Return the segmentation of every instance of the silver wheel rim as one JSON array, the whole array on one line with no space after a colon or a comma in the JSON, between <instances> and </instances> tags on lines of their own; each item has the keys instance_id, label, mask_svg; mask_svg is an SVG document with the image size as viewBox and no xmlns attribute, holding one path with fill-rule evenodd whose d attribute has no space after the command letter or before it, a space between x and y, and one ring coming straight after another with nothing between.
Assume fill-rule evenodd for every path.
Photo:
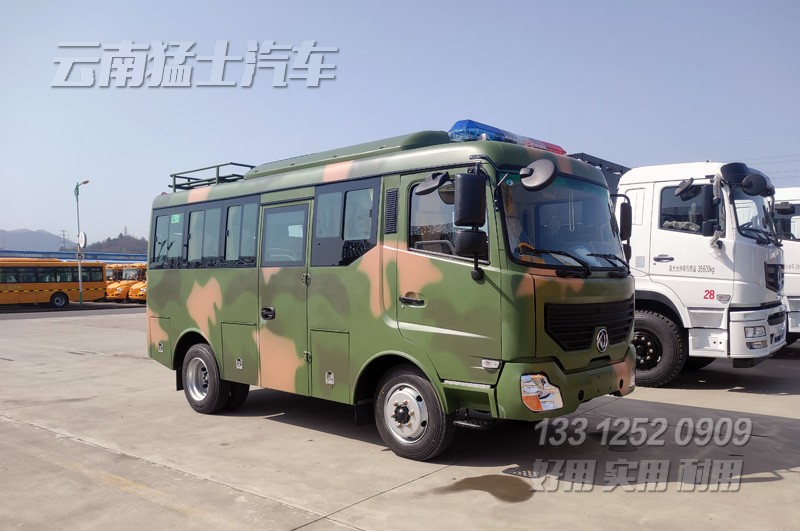
<instances>
[{"instance_id":1,"label":"silver wheel rim","mask_svg":"<svg viewBox=\"0 0 800 531\"><path fill-rule=\"evenodd\" d=\"M426 404L420 392L413 386L406 384L397 384L387 393L384 405L384 417L386 425L396 440L405 444L412 444L420 440L427 430L428 422L428 413Z\"/></svg>"},{"instance_id":2,"label":"silver wheel rim","mask_svg":"<svg viewBox=\"0 0 800 531\"><path fill-rule=\"evenodd\" d=\"M194 358L190 360L187 368L185 386L191 397L198 402L203 400L206 396L208 391L208 370L204 361L199 358Z\"/></svg>"}]
</instances>

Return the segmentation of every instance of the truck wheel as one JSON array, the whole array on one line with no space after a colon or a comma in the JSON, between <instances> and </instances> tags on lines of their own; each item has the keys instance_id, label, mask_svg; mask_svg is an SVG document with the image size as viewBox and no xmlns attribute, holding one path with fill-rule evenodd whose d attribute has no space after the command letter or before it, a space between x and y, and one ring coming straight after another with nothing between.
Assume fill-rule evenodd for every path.
<instances>
[{"instance_id":1,"label":"truck wheel","mask_svg":"<svg viewBox=\"0 0 800 531\"><path fill-rule=\"evenodd\" d=\"M59 309L65 308L69 303L68 297L63 293L59 292L52 295L50 301L52 307Z\"/></svg>"},{"instance_id":2,"label":"truck wheel","mask_svg":"<svg viewBox=\"0 0 800 531\"><path fill-rule=\"evenodd\" d=\"M654 312L637 309L635 317L633 345L635 347L637 359L636 383L643 386L658 387L665 385L674 379L682 369L687 359L687 351L682 334L678 327L671 319Z\"/></svg>"},{"instance_id":3,"label":"truck wheel","mask_svg":"<svg viewBox=\"0 0 800 531\"><path fill-rule=\"evenodd\" d=\"M213 351L208 344L195 344L188 350L182 368L184 391L188 402L195 411L206 414L212 414L221 410L229 400L230 392L230 383L221 379Z\"/></svg>"},{"instance_id":4,"label":"truck wheel","mask_svg":"<svg viewBox=\"0 0 800 531\"><path fill-rule=\"evenodd\" d=\"M683 370L686 371L693 371L701 369L707 366L713 362L717 358L707 357L687 357Z\"/></svg>"},{"instance_id":5,"label":"truck wheel","mask_svg":"<svg viewBox=\"0 0 800 531\"><path fill-rule=\"evenodd\" d=\"M405 365L394 368L384 376L378 386L378 390L375 400L375 418L379 433L386 445L398 456L421 461L431 459L445 450L452 440L454 434L453 415L444 413L433 386L416 367Z\"/></svg>"},{"instance_id":6,"label":"truck wheel","mask_svg":"<svg viewBox=\"0 0 800 531\"><path fill-rule=\"evenodd\" d=\"M788 346L792 344L799 339L800 339L800 333L787 333L786 340L786 345L784 346Z\"/></svg>"},{"instance_id":7,"label":"truck wheel","mask_svg":"<svg viewBox=\"0 0 800 531\"><path fill-rule=\"evenodd\" d=\"M250 385L236 382L229 382L230 390L227 402L224 407L225 410L231 411L237 409L243 404L249 395Z\"/></svg>"}]
</instances>

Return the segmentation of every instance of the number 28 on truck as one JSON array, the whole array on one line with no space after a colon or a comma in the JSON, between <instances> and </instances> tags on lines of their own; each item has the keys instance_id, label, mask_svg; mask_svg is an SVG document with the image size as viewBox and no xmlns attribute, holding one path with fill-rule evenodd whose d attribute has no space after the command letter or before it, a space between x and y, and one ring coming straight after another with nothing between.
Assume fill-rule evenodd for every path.
<instances>
[{"instance_id":1,"label":"number 28 on truck","mask_svg":"<svg viewBox=\"0 0 800 531\"><path fill-rule=\"evenodd\" d=\"M470 121L460 121L448 132L427 131L252 167L232 164L173 175L173 192L154 199L149 256L148 355L176 372L176 386L199 413L214 413L242 405L251 385L354 405L357 423L375 422L382 439L396 454L413 459L431 459L447 447L456 426L482 427L497 419L533 421L571 413L582 403L605 394L626 395L634 389L635 352L631 345L634 311L634 285L625 258L604 175L590 165L570 158L557 146Z\"/></svg>"}]
</instances>

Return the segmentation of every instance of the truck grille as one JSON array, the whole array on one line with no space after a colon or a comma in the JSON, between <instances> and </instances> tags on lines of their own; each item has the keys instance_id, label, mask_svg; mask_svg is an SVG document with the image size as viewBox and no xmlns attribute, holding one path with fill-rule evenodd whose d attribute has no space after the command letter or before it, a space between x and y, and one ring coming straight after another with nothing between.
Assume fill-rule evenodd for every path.
<instances>
[{"instance_id":1,"label":"truck grille","mask_svg":"<svg viewBox=\"0 0 800 531\"><path fill-rule=\"evenodd\" d=\"M779 292L783 287L784 274L783 268L783 264L765 264L765 277L767 290L768 289L775 292Z\"/></svg>"},{"instance_id":2,"label":"truck grille","mask_svg":"<svg viewBox=\"0 0 800 531\"><path fill-rule=\"evenodd\" d=\"M608 332L610 345L624 341L627 337L632 325L634 317L634 300L630 299L625 301L610 303L576 305L572 304L545 304L545 329L548 335L562 348L567 351L586 350L590 348L593 341L596 328L605 327Z\"/></svg>"}]
</instances>

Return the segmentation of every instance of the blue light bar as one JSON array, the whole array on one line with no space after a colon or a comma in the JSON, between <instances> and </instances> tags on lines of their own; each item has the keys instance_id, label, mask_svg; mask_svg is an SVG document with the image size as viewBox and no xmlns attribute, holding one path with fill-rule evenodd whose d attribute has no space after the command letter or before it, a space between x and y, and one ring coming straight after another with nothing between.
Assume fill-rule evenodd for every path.
<instances>
[{"instance_id":1,"label":"blue light bar","mask_svg":"<svg viewBox=\"0 0 800 531\"><path fill-rule=\"evenodd\" d=\"M554 144L519 135L491 126L471 120L460 120L453 125L449 131L450 139L456 141L463 141L486 140L512 143L545 150L555 153L564 155L567 152L562 148Z\"/></svg>"}]
</instances>

